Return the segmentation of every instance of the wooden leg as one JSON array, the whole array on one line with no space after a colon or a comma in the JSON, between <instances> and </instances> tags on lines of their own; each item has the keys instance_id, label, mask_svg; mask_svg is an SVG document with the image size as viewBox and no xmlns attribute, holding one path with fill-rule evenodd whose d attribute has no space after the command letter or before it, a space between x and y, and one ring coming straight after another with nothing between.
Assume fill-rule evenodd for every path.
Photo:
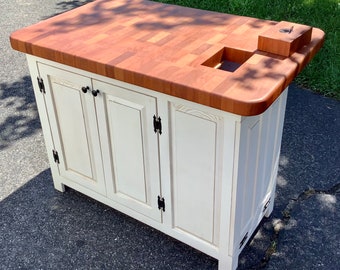
<instances>
[{"instance_id":1,"label":"wooden leg","mask_svg":"<svg viewBox=\"0 0 340 270\"><path fill-rule=\"evenodd\" d=\"M221 258L220 258L218 262L218 270L235 270L237 268L238 264L238 257L234 258L230 256L225 256Z\"/></svg>"},{"instance_id":2,"label":"wooden leg","mask_svg":"<svg viewBox=\"0 0 340 270\"><path fill-rule=\"evenodd\" d=\"M54 180L54 188L59 191L61 192L65 192L65 188L64 184L61 183L61 182Z\"/></svg>"}]
</instances>

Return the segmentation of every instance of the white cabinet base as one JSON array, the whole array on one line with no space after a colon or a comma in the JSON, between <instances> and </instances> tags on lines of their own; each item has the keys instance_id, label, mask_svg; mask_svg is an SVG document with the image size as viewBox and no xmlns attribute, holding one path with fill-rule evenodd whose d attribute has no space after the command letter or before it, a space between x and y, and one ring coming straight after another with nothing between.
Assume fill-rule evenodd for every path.
<instances>
[{"instance_id":1,"label":"white cabinet base","mask_svg":"<svg viewBox=\"0 0 340 270\"><path fill-rule=\"evenodd\" d=\"M261 115L245 117L222 111L77 69L32 56L27 56L53 177L54 187L60 191L64 191L64 184L143 222L219 260L219 269L236 269L239 255L263 217L269 216L273 209L278 165L284 116L287 94L287 90ZM161 117L162 133L153 124L153 117ZM44 80L44 90L39 87L37 78ZM164 198L165 211L157 207Z\"/></svg>"}]
</instances>

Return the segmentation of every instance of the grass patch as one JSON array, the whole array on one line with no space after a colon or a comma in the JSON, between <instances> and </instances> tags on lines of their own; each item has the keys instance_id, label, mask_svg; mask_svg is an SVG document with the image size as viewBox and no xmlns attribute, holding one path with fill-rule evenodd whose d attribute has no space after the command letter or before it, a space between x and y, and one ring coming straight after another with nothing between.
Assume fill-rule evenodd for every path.
<instances>
[{"instance_id":1,"label":"grass patch","mask_svg":"<svg viewBox=\"0 0 340 270\"><path fill-rule=\"evenodd\" d=\"M154 0L163 3L173 4L214 11L270 20L281 21L283 20L308 25L322 29L326 34L326 39L323 47L320 51L294 81L301 86L322 94L326 96L334 97L340 100L340 0L264 0Z\"/></svg>"}]
</instances>

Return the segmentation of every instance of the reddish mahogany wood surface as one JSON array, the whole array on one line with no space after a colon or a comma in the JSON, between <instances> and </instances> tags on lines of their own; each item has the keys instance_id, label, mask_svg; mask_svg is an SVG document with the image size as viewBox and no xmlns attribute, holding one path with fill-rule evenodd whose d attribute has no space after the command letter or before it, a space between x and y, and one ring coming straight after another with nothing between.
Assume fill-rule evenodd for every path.
<instances>
[{"instance_id":1,"label":"reddish mahogany wood surface","mask_svg":"<svg viewBox=\"0 0 340 270\"><path fill-rule=\"evenodd\" d=\"M270 21L162 4L143 0L119 0L111 1L99 0L12 33L10 39L12 47L16 50L140 86L222 110L241 115L255 115L264 112L313 57L322 46L324 39L324 32L313 27L310 39L303 37L293 30L289 37L297 38L303 41L292 42L293 46L288 44L294 51L289 51L289 57L266 52L258 46L260 34L268 37L272 31L274 37L281 34L274 33L278 23ZM222 60L244 63L233 72L213 68L212 65ZM276 42L269 38L272 44L266 47L278 46ZM300 25L294 24L296 29L300 29Z\"/></svg>"}]
</instances>

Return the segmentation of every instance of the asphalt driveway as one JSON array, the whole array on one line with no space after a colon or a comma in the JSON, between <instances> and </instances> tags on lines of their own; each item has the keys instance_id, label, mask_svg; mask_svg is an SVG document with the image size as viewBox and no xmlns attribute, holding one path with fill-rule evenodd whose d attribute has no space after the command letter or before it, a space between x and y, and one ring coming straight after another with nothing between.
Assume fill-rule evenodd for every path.
<instances>
[{"instance_id":1,"label":"asphalt driveway","mask_svg":"<svg viewBox=\"0 0 340 270\"><path fill-rule=\"evenodd\" d=\"M24 55L12 50L9 43L9 35L13 31L90 1L24 0L0 1L0 37L1 55L0 84L0 269L175 269L217 269L217 261L208 256L133 219L70 189L63 194L54 190L27 65ZM292 85L289 91L283 136L275 206L272 216L261 223L252 241L246 246L239 259L239 269L340 269L340 102L313 93Z\"/></svg>"}]
</instances>

